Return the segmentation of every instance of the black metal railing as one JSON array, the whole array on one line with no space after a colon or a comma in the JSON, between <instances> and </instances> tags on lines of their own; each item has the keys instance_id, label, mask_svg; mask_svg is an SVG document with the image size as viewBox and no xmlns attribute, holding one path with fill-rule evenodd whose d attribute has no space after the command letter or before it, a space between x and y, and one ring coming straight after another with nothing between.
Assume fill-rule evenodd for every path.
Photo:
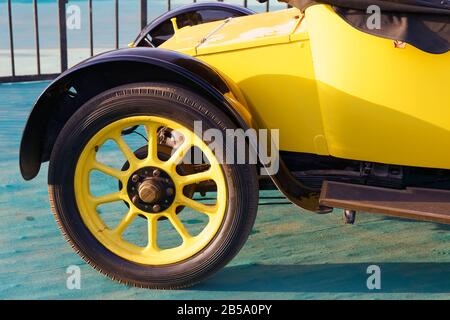
<instances>
[{"instance_id":1,"label":"black metal railing","mask_svg":"<svg viewBox=\"0 0 450 320\"><path fill-rule=\"evenodd\" d=\"M8 29L11 70L11 74L6 76L0 76L0 83L43 80L49 80L57 77L60 73L42 73L41 58L41 52L39 26L39 7L38 0L32 0L33 20L37 73L25 75L17 75L14 37L13 8L11 0L7 0L6 6L7 8ZM58 31L59 45L60 67L61 72L67 70L68 66L68 53L66 15L66 5L69 0L57 0ZM87 0L88 9L89 45L89 52L92 57L94 54L94 37L93 14L93 0ZM119 0L114 0L114 15L115 49L119 48ZM140 0L140 25L142 29L147 25L148 15L147 9L148 0ZM171 10L172 6L172 0L167 0L167 10ZM270 10L269 0L264 4L266 12ZM243 6L248 7L248 0L243 0ZM197 1L193 0L194 4ZM221 2L224 0L217 0Z\"/></svg>"}]
</instances>

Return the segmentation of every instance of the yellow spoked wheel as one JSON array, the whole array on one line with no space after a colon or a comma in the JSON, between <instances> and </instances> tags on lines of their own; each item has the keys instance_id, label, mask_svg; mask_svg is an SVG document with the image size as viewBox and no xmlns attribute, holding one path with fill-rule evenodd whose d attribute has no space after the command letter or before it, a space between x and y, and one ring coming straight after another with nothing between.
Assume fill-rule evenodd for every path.
<instances>
[{"instance_id":1,"label":"yellow spoked wheel","mask_svg":"<svg viewBox=\"0 0 450 320\"><path fill-rule=\"evenodd\" d=\"M222 169L215 156L205 143L190 130L173 121L159 117L144 116L126 118L112 123L101 130L88 142L80 156L75 170L75 187L76 199L83 221L95 237L108 249L122 258L138 263L152 265L162 265L181 261L192 256L201 250L213 238L220 226L224 216L226 203L226 186ZM129 163L127 170L123 171L107 166L96 159L97 150L108 140L114 140ZM139 159L126 143L122 136L123 130L136 126L144 126L148 134L148 150L146 159ZM95 169L119 180L122 188L117 192L97 197L91 195L90 173ZM120 200L125 201L130 208L118 225L111 229L106 226L96 209L99 205ZM212 205L200 203L184 195L184 187L206 181L214 181L217 189L217 202ZM177 210L181 206L186 206L206 215L209 219L206 226L197 236L192 236L178 217ZM177 171L177 167L193 147L198 147L206 157L209 166L207 170L189 175L180 175ZM168 219L182 239L182 244L174 248L162 249L158 248L157 229L157 221L163 218ZM148 227L148 244L144 247L140 247L125 240L122 235L138 216L146 217ZM162 126L176 131L179 144L167 160L163 161L158 158L157 133Z\"/></svg>"},{"instance_id":2,"label":"yellow spoked wheel","mask_svg":"<svg viewBox=\"0 0 450 320\"><path fill-rule=\"evenodd\" d=\"M217 107L197 94L176 85L150 83L129 85L112 89L97 96L86 103L69 119L60 133L53 148L49 166L49 196L52 209L66 238L83 258L98 270L116 280L141 287L158 288L179 288L197 283L221 268L236 255L249 235L256 216L258 195L258 183L254 165L220 163L217 159L226 159L227 149L213 151L194 129L194 121L201 121L203 130L216 129L222 132L236 128L235 124Z\"/></svg>"}]
</instances>

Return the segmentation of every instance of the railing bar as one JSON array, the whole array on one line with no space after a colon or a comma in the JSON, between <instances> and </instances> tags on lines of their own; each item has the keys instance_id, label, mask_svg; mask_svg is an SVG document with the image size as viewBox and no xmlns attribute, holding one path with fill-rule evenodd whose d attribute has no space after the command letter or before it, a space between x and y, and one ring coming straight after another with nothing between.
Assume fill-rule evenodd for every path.
<instances>
[{"instance_id":1,"label":"railing bar","mask_svg":"<svg viewBox=\"0 0 450 320\"><path fill-rule=\"evenodd\" d=\"M59 25L60 47L61 70L61 72L63 72L67 69L68 65L67 52L67 37L66 14L66 0L58 0L58 9Z\"/></svg>"},{"instance_id":2,"label":"railing bar","mask_svg":"<svg viewBox=\"0 0 450 320\"><path fill-rule=\"evenodd\" d=\"M7 6L8 4L8 16L9 34L10 50L11 60L11 64L12 76L15 76L15 64L14 47L13 32L12 19L12 15L11 0L8 0Z\"/></svg>"},{"instance_id":3,"label":"railing bar","mask_svg":"<svg viewBox=\"0 0 450 320\"><path fill-rule=\"evenodd\" d=\"M40 75L41 73L40 51L39 31L39 27L38 12L37 0L33 0L33 7L34 19L35 39L36 48L37 70L37 74Z\"/></svg>"},{"instance_id":4,"label":"railing bar","mask_svg":"<svg viewBox=\"0 0 450 320\"><path fill-rule=\"evenodd\" d=\"M266 12L269 12L270 8L270 1L268 0L266 3Z\"/></svg>"},{"instance_id":5,"label":"railing bar","mask_svg":"<svg viewBox=\"0 0 450 320\"><path fill-rule=\"evenodd\" d=\"M119 0L115 0L115 46L117 50L119 47Z\"/></svg>"},{"instance_id":6,"label":"railing bar","mask_svg":"<svg viewBox=\"0 0 450 320\"><path fill-rule=\"evenodd\" d=\"M248 0L244 0L244 7L247 8L248 6Z\"/></svg>"},{"instance_id":7,"label":"railing bar","mask_svg":"<svg viewBox=\"0 0 450 320\"><path fill-rule=\"evenodd\" d=\"M140 1L141 5L141 29L143 29L147 24L147 0L142 0Z\"/></svg>"},{"instance_id":8,"label":"railing bar","mask_svg":"<svg viewBox=\"0 0 450 320\"><path fill-rule=\"evenodd\" d=\"M37 81L46 80L51 80L57 78L60 74L58 73L56 74L51 74L31 75L26 75L6 76L0 76L0 83L19 82Z\"/></svg>"},{"instance_id":9,"label":"railing bar","mask_svg":"<svg viewBox=\"0 0 450 320\"><path fill-rule=\"evenodd\" d=\"M171 9L171 0L167 0L167 10L170 11Z\"/></svg>"},{"instance_id":10,"label":"railing bar","mask_svg":"<svg viewBox=\"0 0 450 320\"><path fill-rule=\"evenodd\" d=\"M89 38L90 54L91 58L94 54L94 50L93 30L93 24L92 5L92 0L89 0L88 3L89 21Z\"/></svg>"}]
</instances>

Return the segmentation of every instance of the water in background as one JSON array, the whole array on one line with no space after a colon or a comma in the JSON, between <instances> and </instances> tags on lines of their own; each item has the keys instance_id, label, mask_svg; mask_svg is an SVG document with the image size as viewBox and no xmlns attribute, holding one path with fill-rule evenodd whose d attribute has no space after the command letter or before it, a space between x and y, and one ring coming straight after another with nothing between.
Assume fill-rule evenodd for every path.
<instances>
[{"instance_id":1,"label":"water in background","mask_svg":"<svg viewBox=\"0 0 450 320\"><path fill-rule=\"evenodd\" d=\"M34 26L32 0L12 0L12 8L16 70L16 74L33 74L37 72L34 33ZM57 0L38 0L38 11L42 69L41 73L54 73L59 72L59 44L58 31ZM114 0L93 0L93 24L95 53L113 49L115 44ZM79 6L81 10L81 28L77 30L68 30L68 51L69 67L89 56L88 0L69 0L67 6L74 4ZM140 30L140 0L119 0L119 14L120 24L119 37L120 47L124 47L134 39ZM8 20L6 0L0 0L0 76L10 75L11 71ZM148 0L148 22L167 11L167 0ZM265 11L265 4L261 4L254 0L248 0L249 8L259 12ZM194 2L191 0L171 0L172 9ZM271 0L271 10L286 8L284 4ZM244 0L228 0L224 2L242 5ZM215 2L211 0L199 0L196 2Z\"/></svg>"}]
</instances>

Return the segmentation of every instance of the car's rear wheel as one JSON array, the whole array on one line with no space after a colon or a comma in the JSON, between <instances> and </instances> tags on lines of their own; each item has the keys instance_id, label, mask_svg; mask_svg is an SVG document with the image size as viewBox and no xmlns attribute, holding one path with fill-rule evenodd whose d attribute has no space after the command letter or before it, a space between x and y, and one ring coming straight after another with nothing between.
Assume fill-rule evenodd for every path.
<instances>
[{"instance_id":1,"label":"car's rear wheel","mask_svg":"<svg viewBox=\"0 0 450 320\"><path fill-rule=\"evenodd\" d=\"M216 129L225 134L225 129L235 129L233 122L213 104L187 89L172 85L154 83L129 85L112 89L90 100L71 117L59 135L52 152L49 170L49 195L52 208L65 236L81 256L98 270L116 280L143 287L160 288L176 288L191 285L205 278L222 267L235 256L247 238L255 219L258 195L256 172L254 166L247 164L223 164L218 159L226 159L225 153L217 148L213 151L194 129L194 121L201 121L202 130ZM208 197L198 198L199 193Z\"/></svg>"}]
</instances>

